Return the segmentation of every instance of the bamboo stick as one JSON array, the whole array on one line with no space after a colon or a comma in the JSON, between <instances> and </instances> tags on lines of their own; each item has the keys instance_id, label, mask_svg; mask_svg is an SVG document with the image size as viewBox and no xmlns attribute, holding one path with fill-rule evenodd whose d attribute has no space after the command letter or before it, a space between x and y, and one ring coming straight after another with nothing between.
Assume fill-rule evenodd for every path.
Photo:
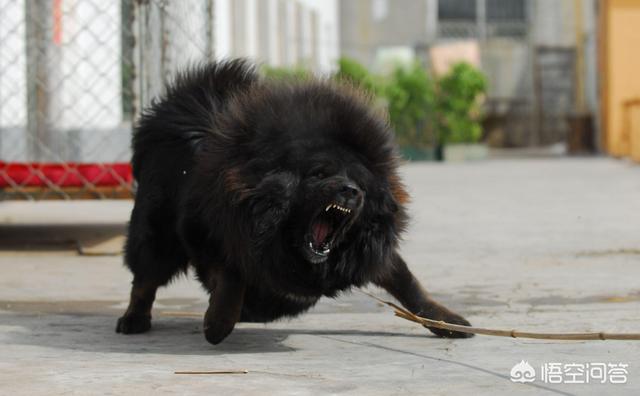
<instances>
[{"instance_id":1,"label":"bamboo stick","mask_svg":"<svg viewBox=\"0 0 640 396\"><path fill-rule=\"evenodd\" d=\"M207 375L230 374L248 374L249 370L216 370L212 371L175 371L174 374L185 375Z\"/></svg>"},{"instance_id":2,"label":"bamboo stick","mask_svg":"<svg viewBox=\"0 0 640 396\"><path fill-rule=\"evenodd\" d=\"M452 324L447 322L434 320L418 316L407 310L392 302L383 300L367 292L360 290L365 294L379 302L393 308L396 316L425 326L465 333L514 338L540 339L549 340L569 340L573 341L584 340L613 340L640 341L640 333L622 333L588 332L550 333L529 332L512 329L514 330L495 329L475 327ZM179 311L164 311L160 314L167 316L184 317L202 317L202 313ZM209 372L201 372L205 374Z\"/></svg>"},{"instance_id":3,"label":"bamboo stick","mask_svg":"<svg viewBox=\"0 0 640 396\"><path fill-rule=\"evenodd\" d=\"M620 333L588 332L554 333L546 333L528 332L516 330L507 330L483 328L459 325L449 323L430 319L418 316L394 303L383 300L369 293L362 291L363 293L380 302L393 308L396 316L425 326L465 333L505 337L553 340L631 340L640 341L640 333Z\"/></svg>"}]
</instances>

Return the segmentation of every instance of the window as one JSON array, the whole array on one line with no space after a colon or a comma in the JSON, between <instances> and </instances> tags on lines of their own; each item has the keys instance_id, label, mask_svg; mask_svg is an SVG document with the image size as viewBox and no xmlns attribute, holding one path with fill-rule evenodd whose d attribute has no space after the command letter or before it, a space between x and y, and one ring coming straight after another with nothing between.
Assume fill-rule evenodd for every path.
<instances>
[{"instance_id":1,"label":"window","mask_svg":"<svg viewBox=\"0 0 640 396\"><path fill-rule=\"evenodd\" d=\"M440 38L474 38L483 39L489 37L503 37L524 38L527 33L527 16L525 0L438 0L438 33Z\"/></svg>"},{"instance_id":2,"label":"window","mask_svg":"<svg viewBox=\"0 0 640 396\"><path fill-rule=\"evenodd\" d=\"M476 0L439 0L438 9L438 19L441 21L467 21L476 22Z\"/></svg>"},{"instance_id":3,"label":"window","mask_svg":"<svg viewBox=\"0 0 640 396\"><path fill-rule=\"evenodd\" d=\"M526 19L525 4L524 0L486 0L486 12L487 22L504 21L519 21L524 22Z\"/></svg>"},{"instance_id":4,"label":"window","mask_svg":"<svg viewBox=\"0 0 640 396\"><path fill-rule=\"evenodd\" d=\"M486 0L486 35L490 37L525 37L527 33L527 28L526 7L525 0Z\"/></svg>"}]
</instances>

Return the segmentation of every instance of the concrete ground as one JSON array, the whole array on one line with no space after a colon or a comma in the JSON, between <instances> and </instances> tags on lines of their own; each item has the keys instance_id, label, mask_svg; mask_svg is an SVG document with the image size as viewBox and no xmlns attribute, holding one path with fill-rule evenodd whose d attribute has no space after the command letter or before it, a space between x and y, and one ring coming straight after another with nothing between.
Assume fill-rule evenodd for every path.
<instances>
[{"instance_id":1,"label":"concrete ground","mask_svg":"<svg viewBox=\"0 0 640 396\"><path fill-rule=\"evenodd\" d=\"M23 250L18 243L6 245L0 255L0 394L23 395L86 394L341 394L364 395L413 394L640 394L640 342L604 341L560 342L478 336L465 340L438 339L414 324L394 317L390 310L357 291L334 300L324 299L312 312L297 319L267 324L240 324L224 343L215 347L204 342L201 319L192 315L206 309L205 294L190 276L159 292L151 333L125 337L114 332L116 319L126 306L130 279L120 256L80 256L66 245L33 245ZM640 167L610 159L584 159L497 160L470 164L412 164L402 168L413 197L413 220L402 249L413 270L437 299L468 317L476 326L537 331L597 331L640 332ZM590 384L545 384L540 373L544 363L579 364L573 368L595 363L628 364L626 385L590 380ZM536 370L536 381L523 384L510 381L510 369L523 359ZM112 224L126 217L128 202L98 204L99 216L113 212ZM20 224L21 208L0 202L0 212L6 223ZM175 375L182 370L248 370L247 374ZM17 225L2 228L4 237L36 235L34 227L23 231ZM76 210L76 220L87 222L92 210ZM564 382L573 378L585 383L584 371L581 377L560 376ZM49 214L60 214L63 206L50 209ZM80 227L81 236L95 231ZM370 288L375 294L386 297L381 290Z\"/></svg>"}]
</instances>

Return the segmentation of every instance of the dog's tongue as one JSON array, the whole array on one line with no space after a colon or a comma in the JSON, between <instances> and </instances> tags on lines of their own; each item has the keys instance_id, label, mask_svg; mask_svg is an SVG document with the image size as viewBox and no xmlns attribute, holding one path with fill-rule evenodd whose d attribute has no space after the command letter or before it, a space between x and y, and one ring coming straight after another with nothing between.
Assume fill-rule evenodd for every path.
<instances>
[{"instance_id":1,"label":"dog's tongue","mask_svg":"<svg viewBox=\"0 0 640 396\"><path fill-rule=\"evenodd\" d=\"M313 234L314 245L318 246L322 245L329 234L331 230L331 225L323 221L319 221L314 224L312 228Z\"/></svg>"}]
</instances>

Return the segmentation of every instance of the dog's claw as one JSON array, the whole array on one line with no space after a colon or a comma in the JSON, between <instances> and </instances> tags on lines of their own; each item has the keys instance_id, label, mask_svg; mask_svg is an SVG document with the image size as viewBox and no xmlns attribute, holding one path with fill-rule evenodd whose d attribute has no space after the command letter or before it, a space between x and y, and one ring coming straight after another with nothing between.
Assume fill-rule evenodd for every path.
<instances>
[{"instance_id":1,"label":"dog's claw","mask_svg":"<svg viewBox=\"0 0 640 396\"><path fill-rule=\"evenodd\" d=\"M147 332L151 327L151 316L143 316L125 315L118 319L116 329L116 333L129 334L134 334Z\"/></svg>"},{"instance_id":2,"label":"dog's claw","mask_svg":"<svg viewBox=\"0 0 640 396\"><path fill-rule=\"evenodd\" d=\"M470 338L475 335L471 333L466 333L443 329L425 326L428 329L434 334L439 337L448 338ZM451 313L439 319L447 323L465 326L471 326L470 322L469 322L461 316Z\"/></svg>"}]
</instances>

